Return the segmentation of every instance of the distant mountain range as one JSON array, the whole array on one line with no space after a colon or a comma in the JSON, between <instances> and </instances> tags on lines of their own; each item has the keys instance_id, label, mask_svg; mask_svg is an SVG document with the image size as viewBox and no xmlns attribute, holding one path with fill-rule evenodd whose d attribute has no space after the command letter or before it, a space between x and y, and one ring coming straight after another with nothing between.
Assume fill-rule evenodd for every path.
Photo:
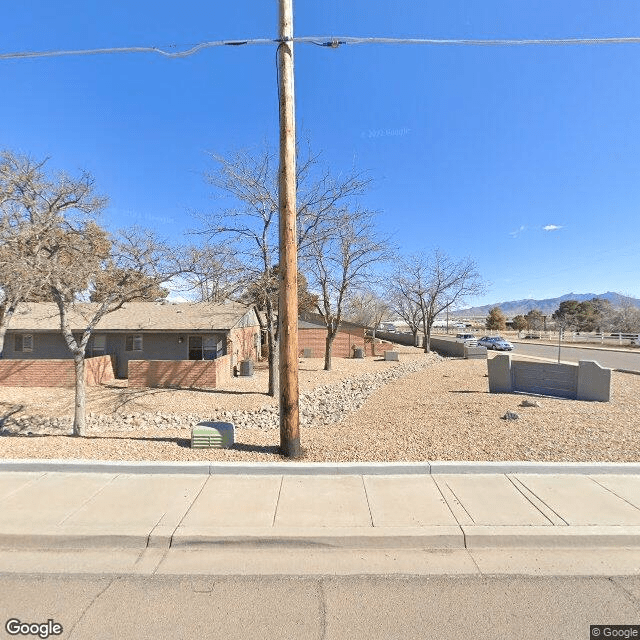
<instances>
[{"instance_id":1,"label":"distant mountain range","mask_svg":"<svg viewBox=\"0 0 640 640\"><path fill-rule=\"evenodd\" d=\"M495 307L500 307L504 314L509 317L520 314L524 315L533 309L538 309L544 314L551 314L558 308L560 303L567 300L576 300L580 302L594 298L608 299L613 306L619 306L623 303L630 303L640 308L640 299L625 296L615 292L600 293L602 294L586 293L582 294L570 293L555 298L543 299L539 300L529 299L501 302L455 311L452 315L457 317L468 316L480 316L488 314L489 310Z\"/></svg>"}]
</instances>

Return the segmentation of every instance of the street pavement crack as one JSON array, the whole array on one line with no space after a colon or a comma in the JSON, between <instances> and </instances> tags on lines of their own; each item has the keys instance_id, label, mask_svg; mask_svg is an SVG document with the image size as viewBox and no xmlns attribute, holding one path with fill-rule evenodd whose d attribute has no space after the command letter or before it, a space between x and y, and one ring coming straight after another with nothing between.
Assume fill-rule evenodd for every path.
<instances>
[{"instance_id":1,"label":"street pavement crack","mask_svg":"<svg viewBox=\"0 0 640 640\"><path fill-rule=\"evenodd\" d=\"M98 592L84 609L76 621L71 628L68 636L69 640L73 639L73 635L76 628L84 618L88 612L97 600L118 580L117 576L116 578L109 580L106 586Z\"/></svg>"},{"instance_id":2,"label":"street pavement crack","mask_svg":"<svg viewBox=\"0 0 640 640\"><path fill-rule=\"evenodd\" d=\"M622 578L616 577L610 577L609 581L623 591L628 598L634 605L640 614L640 600L630 591L626 587L622 582Z\"/></svg>"},{"instance_id":3,"label":"street pavement crack","mask_svg":"<svg viewBox=\"0 0 640 640\"><path fill-rule=\"evenodd\" d=\"M327 634L327 608L326 603L325 580L321 578L317 581L319 613L319 640L326 640Z\"/></svg>"}]
</instances>

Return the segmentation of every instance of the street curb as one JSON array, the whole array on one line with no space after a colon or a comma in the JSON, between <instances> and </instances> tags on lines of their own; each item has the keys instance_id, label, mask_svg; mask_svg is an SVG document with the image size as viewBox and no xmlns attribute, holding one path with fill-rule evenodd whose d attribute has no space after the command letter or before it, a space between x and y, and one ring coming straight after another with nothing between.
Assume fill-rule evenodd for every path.
<instances>
[{"instance_id":1,"label":"street curb","mask_svg":"<svg viewBox=\"0 0 640 640\"><path fill-rule=\"evenodd\" d=\"M0 550L38 550L42 549L55 550L79 550L102 549L137 549L141 550L149 546L147 535L109 533L99 534L88 534L67 532L61 533L29 533L18 532L14 533L0 533Z\"/></svg>"},{"instance_id":2,"label":"street curb","mask_svg":"<svg viewBox=\"0 0 640 640\"><path fill-rule=\"evenodd\" d=\"M211 530L203 533L175 531L170 540L154 541L144 534L48 532L34 534L14 533L0 533L0 551L23 551L46 550L52 551L123 550L141 550L157 547L176 550L202 551L208 549L336 549L351 550L378 549L429 550L535 549L625 548L637 550L640 546L640 526L493 526L471 525L443 526L371 528L310 528L293 530L289 528L277 532L272 529L239 528Z\"/></svg>"},{"instance_id":3,"label":"street curb","mask_svg":"<svg viewBox=\"0 0 640 640\"><path fill-rule=\"evenodd\" d=\"M43 472L73 473L77 472L90 473L143 474L201 474L208 475L210 471L210 463L192 462L159 462L137 461L115 461L64 459L53 459L49 460L41 459L21 459L17 460L0 460L0 471Z\"/></svg>"},{"instance_id":4,"label":"street curb","mask_svg":"<svg viewBox=\"0 0 640 640\"><path fill-rule=\"evenodd\" d=\"M17 460L0 460L0 472L29 472L143 474L255 475L392 475L489 474L581 474L585 475L600 474L640 474L640 462L548 462L526 461L445 461L353 463L298 463L289 461L258 463L232 462L175 462L64 460L21 459Z\"/></svg>"},{"instance_id":5,"label":"street curb","mask_svg":"<svg viewBox=\"0 0 640 640\"><path fill-rule=\"evenodd\" d=\"M464 549L464 536L460 527L456 525L444 525L442 526L408 527L392 527L390 532L382 528L345 527L335 528L318 527L296 528L289 527L276 530L272 528L217 529L202 533L177 530L172 537L171 549L203 549L215 547L234 548L289 548L376 549Z\"/></svg>"},{"instance_id":6,"label":"street curb","mask_svg":"<svg viewBox=\"0 0 640 640\"><path fill-rule=\"evenodd\" d=\"M588 525L553 526L501 526L461 525L465 536L465 546L468 550L491 548L533 548L537 549L546 548L636 548L640 546L640 526L610 526Z\"/></svg>"},{"instance_id":7,"label":"street curb","mask_svg":"<svg viewBox=\"0 0 640 640\"><path fill-rule=\"evenodd\" d=\"M597 474L640 474L640 463L632 462L617 463L603 462L547 462L525 461L489 461L485 462L447 461L432 461L430 465L432 475L447 474L555 474L563 475L572 474L592 475Z\"/></svg>"},{"instance_id":8,"label":"street curb","mask_svg":"<svg viewBox=\"0 0 640 640\"><path fill-rule=\"evenodd\" d=\"M236 462L216 462L210 464L210 475L240 474L245 475L389 475L430 474L430 465L429 461L421 462L396 462L356 463L300 463L288 461L281 462L250 463Z\"/></svg>"}]
</instances>

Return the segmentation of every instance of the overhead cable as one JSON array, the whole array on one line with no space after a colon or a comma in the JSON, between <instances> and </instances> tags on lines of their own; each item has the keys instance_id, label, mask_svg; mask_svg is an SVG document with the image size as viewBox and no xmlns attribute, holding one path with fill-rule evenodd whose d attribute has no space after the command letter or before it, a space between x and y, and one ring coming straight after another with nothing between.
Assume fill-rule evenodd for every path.
<instances>
[{"instance_id":1,"label":"overhead cable","mask_svg":"<svg viewBox=\"0 0 640 640\"><path fill-rule=\"evenodd\" d=\"M335 49L343 45L384 44L389 45L412 45L494 47L525 46L555 46L640 44L640 37L608 37L537 39L449 39L427 38L348 37L305 36L288 39L291 43L308 44ZM169 50L152 46L113 47L75 50L30 51L20 52L0 53L0 60L112 54L131 53L152 53L171 58L186 58L209 48L225 46L260 45L282 44L283 40L263 38L257 39L206 41L181 51Z\"/></svg>"}]
</instances>

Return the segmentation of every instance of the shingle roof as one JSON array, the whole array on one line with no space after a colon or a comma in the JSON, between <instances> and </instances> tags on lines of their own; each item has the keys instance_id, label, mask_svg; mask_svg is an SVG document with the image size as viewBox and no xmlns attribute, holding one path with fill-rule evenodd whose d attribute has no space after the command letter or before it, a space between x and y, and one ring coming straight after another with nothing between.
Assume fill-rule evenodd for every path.
<instances>
[{"instance_id":1,"label":"shingle roof","mask_svg":"<svg viewBox=\"0 0 640 640\"><path fill-rule=\"evenodd\" d=\"M175 303L127 302L123 307L104 316L95 329L99 331L117 330L148 330L152 331L167 330L227 330L239 324L244 315L249 314L249 324L258 324L250 307L234 302L216 305L209 303ZM54 303L22 303L17 309L9 326L10 331L35 331L60 330L60 323L58 309ZM77 303L69 315L72 330L83 330L98 307L96 303Z\"/></svg>"}]
</instances>

